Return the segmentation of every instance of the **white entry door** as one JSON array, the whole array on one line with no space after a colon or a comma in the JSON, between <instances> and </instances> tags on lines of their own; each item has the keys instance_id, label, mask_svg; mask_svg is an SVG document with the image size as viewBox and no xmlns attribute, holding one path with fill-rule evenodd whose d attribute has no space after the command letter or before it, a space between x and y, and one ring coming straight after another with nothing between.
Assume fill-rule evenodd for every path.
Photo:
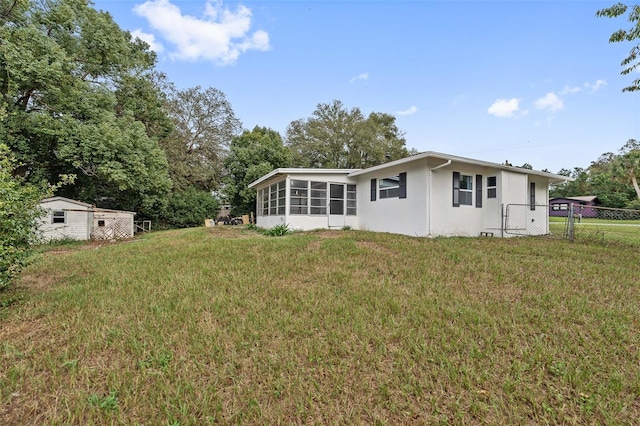
<instances>
[{"instance_id":1,"label":"white entry door","mask_svg":"<svg viewBox=\"0 0 640 426\"><path fill-rule=\"evenodd\" d=\"M329 183L329 212L328 227L339 227L341 228L345 226L345 184L341 184Z\"/></svg>"}]
</instances>

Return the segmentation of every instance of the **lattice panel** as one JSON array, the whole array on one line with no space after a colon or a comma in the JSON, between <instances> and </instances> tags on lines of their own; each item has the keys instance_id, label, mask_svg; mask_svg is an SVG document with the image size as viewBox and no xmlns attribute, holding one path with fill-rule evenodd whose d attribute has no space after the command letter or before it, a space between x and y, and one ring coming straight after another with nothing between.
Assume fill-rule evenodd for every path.
<instances>
[{"instance_id":1,"label":"lattice panel","mask_svg":"<svg viewBox=\"0 0 640 426\"><path fill-rule=\"evenodd\" d=\"M91 235L91 239L98 240L133 238L131 223L130 219L124 218L108 218L94 218L93 229Z\"/></svg>"}]
</instances>

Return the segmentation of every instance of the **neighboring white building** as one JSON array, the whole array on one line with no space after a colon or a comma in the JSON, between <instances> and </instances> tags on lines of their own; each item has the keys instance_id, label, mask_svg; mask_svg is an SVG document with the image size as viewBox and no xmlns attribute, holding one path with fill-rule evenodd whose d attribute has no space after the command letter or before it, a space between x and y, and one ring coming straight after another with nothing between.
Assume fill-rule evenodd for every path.
<instances>
[{"instance_id":1,"label":"neighboring white building","mask_svg":"<svg viewBox=\"0 0 640 426\"><path fill-rule=\"evenodd\" d=\"M109 239L132 238L134 234L134 212L95 208L90 204L62 197L51 197L41 201L40 205L45 212L40 224L39 229L42 233L45 240L68 238L79 240L97 239L95 240Z\"/></svg>"},{"instance_id":2,"label":"neighboring white building","mask_svg":"<svg viewBox=\"0 0 640 426\"><path fill-rule=\"evenodd\" d=\"M549 184L571 180L564 176L434 152L427 152L365 169L276 169L248 185L257 190L257 226L268 228L284 223L296 230L349 227L355 229L419 236L478 236L484 234L500 236L519 235L543 235L549 232L547 201Z\"/></svg>"}]
</instances>

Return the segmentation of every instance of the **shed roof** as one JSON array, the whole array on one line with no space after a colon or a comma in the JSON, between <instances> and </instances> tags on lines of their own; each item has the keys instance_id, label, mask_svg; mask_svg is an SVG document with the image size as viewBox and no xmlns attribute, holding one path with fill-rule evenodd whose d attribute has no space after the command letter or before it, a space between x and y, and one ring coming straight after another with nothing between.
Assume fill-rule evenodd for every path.
<instances>
[{"instance_id":1,"label":"shed roof","mask_svg":"<svg viewBox=\"0 0 640 426\"><path fill-rule=\"evenodd\" d=\"M126 213L134 215L137 213L135 212L102 208L98 208L90 204L75 200L60 196L55 196L53 197L46 198L40 201L40 204L44 204L56 201L62 201L74 204L80 207L85 207L85 209L75 209L71 208L67 209L62 209L68 211L88 211L96 213Z\"/></svg>"},{"instance_id":2,"label":"shed roof","mask_svg":"<svg viewBox=\"0 0 640 426\"><path fill-rule=\"evenodd\" d=\"M594 201L599 197L595 196L574 196L570 197L555 197L550 199L550 201L562 199L565 200L573 200L577 201L590 202Z\"/></svg>"},{"instance_id":3,"label":"shed roof","mask_svg":"<svg viewBox=\"0 0 640 426\"><path fill-rule=\"evenodd\" d=\"M93 205L79 201L60 196L55 196L53 197L46 198L42 200L41 200L40 204L42 204L57 201L62 201L66 202L80 206L89 208L93 208Z\"/></svg>"}]
</instances>

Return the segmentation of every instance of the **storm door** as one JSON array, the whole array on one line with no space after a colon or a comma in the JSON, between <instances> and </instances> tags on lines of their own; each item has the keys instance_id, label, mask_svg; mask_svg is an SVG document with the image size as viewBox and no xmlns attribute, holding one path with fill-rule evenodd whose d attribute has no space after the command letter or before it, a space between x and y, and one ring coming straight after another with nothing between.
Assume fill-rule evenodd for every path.
<instances>
[{"instance_id":1,"label":"storm door","mask_svg":"<svg viewBox=\"0 0 640 426\"><path fill-rule=\"evenodd\" d=\"M329 216L328 223L329 227L345 227L345 184L341 184L329 183Z\"/></svg>"}]
</instances>

